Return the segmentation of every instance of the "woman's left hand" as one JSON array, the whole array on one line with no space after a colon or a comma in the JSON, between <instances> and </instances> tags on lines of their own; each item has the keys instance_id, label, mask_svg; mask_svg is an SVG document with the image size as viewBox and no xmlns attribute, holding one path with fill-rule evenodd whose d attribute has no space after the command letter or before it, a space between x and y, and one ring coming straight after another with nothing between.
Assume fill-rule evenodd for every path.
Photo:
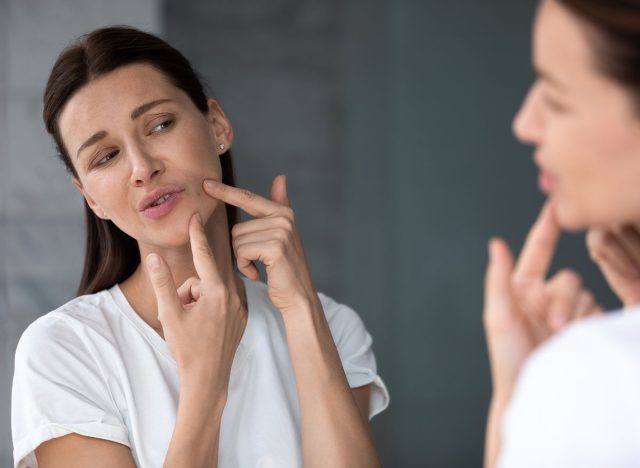
<instances>
[{"instance_id":1,"label":"woman's left hand","mask_svg":"<svg viewBox=\"0 0 640 468\"><path fill-rule=\"evenodd\" d=\"M210 196L223 202L236 206L255 218L235 225L232 229L232 243L239 271L252 280L259 280L259 273L253 262L259 261L265 264L269 296L274 305L283 313L313 304L318 298L313 284L300 237L294 222L294 212L290 207L287 193L285 176L276 176L272 184L271 199L267 199L247 190L229 186L221 182L207 179L204 183L204 190Z\"/></svg>"}]
</instances>

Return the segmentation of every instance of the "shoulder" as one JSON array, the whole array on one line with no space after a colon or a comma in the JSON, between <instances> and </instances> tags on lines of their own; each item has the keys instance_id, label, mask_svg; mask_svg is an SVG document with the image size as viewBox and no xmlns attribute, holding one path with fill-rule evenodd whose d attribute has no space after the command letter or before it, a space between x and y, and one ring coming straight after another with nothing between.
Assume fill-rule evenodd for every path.
<instances>
[{"instance_id":1,"label":"shoulder","mask_svg":"<svg viewBox=\"0 0 640 468\"><path fill-rule=\"evenodd\" d=\"M640 371L640 313L616 311L600 316L577 321L555 336L533 353L523 370L523 376L558 371L563 368L568 377L577 376L579 371L588 371L589 376L595 379L594 368L606 373L620 372L632 368ZM637 371L625 375L638 379ZM571 366L570 370L565 366Z\"/></svg>"},{"instance_id":2,"label":"shoulder","mask_svg":"<svg viewBox=\"0 0 640 468\"><path fill-rule=\"evenodd\" d=\"M106 329L107 315L111 312L112 308L108 291L102 291L95 294L80 296L73 299L56 309L38 318L27 327L22 334L16 349L16 365L21 358L26 358L35 352L44 359L58 348L60 352L76 349L94 332Z\"/></svg>"},{"instance_id":3,"label":"shoulder","mask_svg":"<svg viewBox=\"0 0 640 468\"><path fill-rule=\"evenodd\" d=\"M621 457L636 457L639 453L635 443L640 434L640 403L637 398L640 391L640 316L617 312L576 322L535 351L524 366L505 417L504 436L504 450L506 458L525 454L529 457L552 457L538 461L548 463L575 463L577 457L586 460L609 460L613 453Z\"/></svg>"}]
</instances>

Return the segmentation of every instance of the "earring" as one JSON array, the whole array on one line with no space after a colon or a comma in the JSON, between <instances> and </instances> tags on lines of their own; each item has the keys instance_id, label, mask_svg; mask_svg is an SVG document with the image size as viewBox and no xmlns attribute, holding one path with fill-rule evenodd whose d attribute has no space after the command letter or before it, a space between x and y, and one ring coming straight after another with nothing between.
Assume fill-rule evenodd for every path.
<instances>
[{"instance_id":1,"label":"earring","mask_svg":"<svg viewBox=\"0 0 640 468\"><path fill-rule=\"evenodd\" d=\"M218 146L221 151L223 151L225 149L225 145L222 143L221 142Z\"/></svg>"}]
</instances>

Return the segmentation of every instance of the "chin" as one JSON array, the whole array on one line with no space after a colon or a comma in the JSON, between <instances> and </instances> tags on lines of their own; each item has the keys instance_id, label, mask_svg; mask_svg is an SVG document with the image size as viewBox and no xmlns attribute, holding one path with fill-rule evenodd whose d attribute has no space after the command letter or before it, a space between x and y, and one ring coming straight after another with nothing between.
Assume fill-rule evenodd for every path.
<instances>
[{"instance_id":1,"label":"chin","mask_svg":"<svg viewBox=\"0 0 640 468\"><path fill-rule=\"evenodd\" d=\"M590 228L598 223L588 218L578 207L555 200L555 208L556 220L562 230L572 232L582 231Z\"/></svg>"}]
</instances>

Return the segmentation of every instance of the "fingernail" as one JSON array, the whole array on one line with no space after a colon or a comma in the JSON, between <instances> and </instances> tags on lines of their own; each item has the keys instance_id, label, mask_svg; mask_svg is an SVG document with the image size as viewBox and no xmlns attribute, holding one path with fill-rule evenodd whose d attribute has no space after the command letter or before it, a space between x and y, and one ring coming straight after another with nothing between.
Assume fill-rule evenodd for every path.
<instances>
[{"instance_id":1,"label":"fingernail","mask_svg":"<svg viewBox=\"0 0 640 468\"><path fill-rule=\"evenodd\" d=\"M202 225L203 224L203 220L201 215L198 211L196 214L196 216L198 223Z\"/></svg>"},{"instance_id":2,"label":"fingernail","mask_svg":"<svg viewBox=\"0 0 640 468\"><path fill-rule=\"evenodd\" d=\"M495 255L496 245L496 240L495 238L491 238L488 242L488 248L487 246L488 251L488 255L490 260L494 259Z\"/></svg>"},{"instance_id":3,"label":"fingernail","mask_svg":"<svg viewBox=\"0 0 640 468\"><path fill-rule=\"evenodd\" d=\"M206 186L210 188L214 188L215 186L215 181L211 179L205 179L204 183L205 183Z\"/></svg>"},{"instance_id":4,"label":"fingernail","mask_svg":"<svg viewBox=\"0 0 640 468\"><path fill-rule=\"evenodd\" d=\"M147 256L147 264L149 268L153 270L157 269L160 265L160 261L158 255L153 253Z\"/></svg>"}]
</instances>

